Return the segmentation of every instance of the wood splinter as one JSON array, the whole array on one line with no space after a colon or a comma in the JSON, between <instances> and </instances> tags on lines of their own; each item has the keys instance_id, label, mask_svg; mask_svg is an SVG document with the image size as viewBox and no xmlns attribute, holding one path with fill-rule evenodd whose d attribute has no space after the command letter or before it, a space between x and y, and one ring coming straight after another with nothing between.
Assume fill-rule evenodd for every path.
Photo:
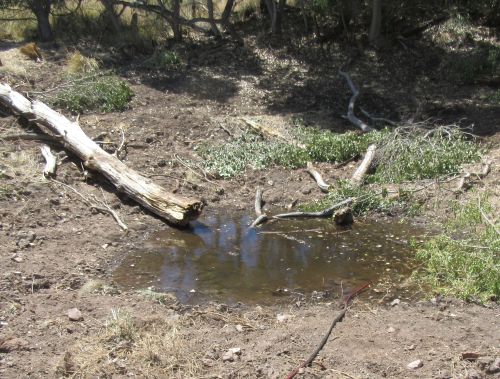
<instances>
[{"instance_id":1,"label":"wood splinter","mask_svg":"<svg viewBox=\"0 0 500 379\"><path fill-rule=\"evenodd\" d=\"M50 149L47 145L43 145L42 147L41 145L41 151L43 156L46 161L46 163L44 167L43 172L44 177L48 178L53 177L55 176L57 165L57 159L52 153Z\"/></svg>"}]
</instances>

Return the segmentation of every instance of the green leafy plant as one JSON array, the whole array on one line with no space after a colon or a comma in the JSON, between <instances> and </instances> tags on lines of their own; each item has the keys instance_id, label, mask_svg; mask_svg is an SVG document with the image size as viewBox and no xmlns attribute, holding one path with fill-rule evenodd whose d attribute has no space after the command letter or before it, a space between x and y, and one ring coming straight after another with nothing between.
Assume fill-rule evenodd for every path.
<instances>
[{"instance_id":1,"label":"green leafy plant","mask_svg":"<svg viewBox=\"0 0 500 379\"><path fill-rule=\"evenodd\" d=\"M499 223L494 224L488 214L495 214L493 208L482 198L483 205L478 201L463 205L455 204L454 216L445 226L444 233L431 239L418 248L416 256L423 264L423 270L420 274L421 279L430 285L435 290L448 295L452 295L467 300L472 300L484 302L492 298L498 299L500 295L500 246Z\"/></svg>"},{"instance_id":2,"label":"green leafy plant","mask_svg":"<svg viewBox=\"0 0 500 379\"><path fill-rule=\"evenodd\" d=\"M390 133L384 134L379 142L380 147L378 151L376 172L369 180L373 182L384 183L397 183L408 181L434 178L459 171L462 164L477 161L481 155L481 149L474 141L467 139L465 134L456 128L437 128L433 130L411 127L397 129Z\"/></svg>"},{"instance_id":3,"label":"green leafy plant","mask_svg":"<svg viewBox=\"0 0 500 379\"><path fill-rule=\"evenodd\" d=\"M67 109L72 112L81 113L85 111L98 110L105 112L120 111L126 109L128 103L133 96L133 92L126 82L113 75L92 75L94 76L74 78L71 84L59 92L53 102L54 105Z\"/></svg>"}]
</instances>

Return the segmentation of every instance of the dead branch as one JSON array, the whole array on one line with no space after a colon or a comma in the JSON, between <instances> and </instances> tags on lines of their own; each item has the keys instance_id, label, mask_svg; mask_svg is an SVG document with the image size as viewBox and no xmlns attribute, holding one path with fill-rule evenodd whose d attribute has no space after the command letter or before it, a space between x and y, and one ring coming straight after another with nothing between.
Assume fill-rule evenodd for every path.
<instances>
[{"instance_id":1,"label":"dead branch","mask_svg":"<svg viewBox=\"0 0 500 379\"><path fill-rule=\"evenodd\" d=\"M365 156L363 160L354 173L351 179L352 182L358 185L362 184L363 181L375 157L375 154L377 147L374 143L368 147Z\"/></svg>"},{"instance_id":2,"label":"dead branch","mask_svg":"<svg viewBox=\"0 0 500 379\"><path fill-rule=\"evenodd\" d=\"M103 193L103 197L104 201L99 201L95 196L91 196L87 197L81 193L73 187L67 184L51 178L51 181L60 185L70 190L80 197L84 203L90 207L90 208L103 213L111 215L123 231L128 232L128 228L126 224L122 221L117 213L112 209L109 206L105 201L104 195Z\"/></svg>"},{"instance_id":3,"label":"dead branch","mask_svg":"<svg viewBox=\"0 0 500 379\"><path fill-rule=\"evenodd\" d=\"M203 208L203 201L196 199L186 198L172 194L142 175L131 169L118 159L105 151L85 134L77 122L72 122L40 101L31 101L18 92L13 90L7 84L0 84L0 102L15 112L43 127L61 139L66 148L81 159L86 167L101 173L116 187L117 191L124 193L152 212L171 223L179 225L185 225L199 216Z\"/></svg>"},{"instance_id":4,"label":"dead branch","mask_svg":"<svg viewBox=\"0 0 500 379\"><path fill-rule=\"evenodd\" d=\"M42 154L46 161L43 172L44 177L48 178L51 177L55 176L56 169L57 165L57 159L52 153L50 149L47 145L43 145L42 147L41 145L41 150Z\"/></svg>"},{"instance_id":5,"label":"dead branch","mask_svg":"<svg viewBox=\"0 0 500 379\"><path fill-rule=\"evenodd\" d=\"M338 322L342 321L345 316L351 301L370 286L372 282L367 282L354 290L350 295L346 297L343 304L343 308L339 314L334 318L327 332L316 349L313 352L306 360L292 371L285 379L290 379L294 378L301 368L309 366L314 360L325 345L329 338L333 329Z\"/></svg>"},{"instance_id":6,"label":"dead branch","mask_svg":"<svg viewBox=\"0 0 500 379\"><path fill-rule=\"evenodd\" d=\"M293 212L280 214L272 216L273 219L294 218L322 218L331 217L334 213L335 210L351 204L354 200L354 198L348 198L335 204L328 208L324 210L316 212Z\"/></svg>"},{"instance_id":7,"label":"dead branch","mask_svg":"<svg viewBox=\"0 0 500 379\"><path fill-rule=\"evenodd\" d=\"M354 111L355 102L359 94L359 90L355 86L350 77L348 73L339 70L339 75L345 78L350 88L352 95L349 102L348 109L347 117L352 123L358 127L364 132L368 132L372 130L372 128L357 117L355 116Z\"/></svg>"},{"instance_id":8,"label":"dead branch","mask_svg":"<svg viewBox=\"0 0 500 379\"><path fill-rule=\"evenodd\" d=\"M262 198L263 192L261 188L258 188L256 192L255 205L255 212L257 216L257 217L252 223L249 228L254 228L268 220L268 216L264 213L262 212L263 200Z\"/></svg>"},{"instance_id":9,"label":"dead branch","mask_svg":"<svg viewBox=\"0 0 500 379\"><path fill-rule=\"evenodd\" d=\"M307 162L307 167L306 171L314 178L321 191L325 192L325 193L329 191L330 185L324 182L321 175L314 167L312 163L313 162Z\"/></svg>"}]
</instances>

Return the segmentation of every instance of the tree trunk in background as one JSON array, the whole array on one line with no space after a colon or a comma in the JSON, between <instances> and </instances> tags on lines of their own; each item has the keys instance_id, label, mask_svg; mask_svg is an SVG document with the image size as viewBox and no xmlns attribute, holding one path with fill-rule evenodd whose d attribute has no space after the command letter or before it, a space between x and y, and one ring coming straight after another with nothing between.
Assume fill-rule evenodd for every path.
<instances>
[{"instance_id":1,"label":"tree trunk in background","mask_svg":"<svg viewBox=\"0 0 500 379\"><path fill-rule=\"evenodd\" d=\"M213 0L207 0L207 4L208 16L210 25L212 32L216 37L220 37L222 35L221 34L215 22L214 15L214 13Z\"/></svg>"},{"instance_id":2,"label":"tree trunk in background","mask_svg":"<svg viewBox=\"0 0 500 379\"><path fill-rule=\"evenodd\" d=\"M281 34L282 32L282 24L283 14L286 2L286 0L279 0L276 10L275 25L275 29L273 34Z\"/></svg>"},{"instance_id":3,"label":"tree trunk in background","mask_svg":"<svg viewBox=\"0 0 500 379\"><path fill-rule=\"evenodd\" d=\"M221 21L222 27L224 27L228 24L234 5L235 0L227 0L225 7L221 16Z\"/></svg>"},{"instance_id":4,"label":"tree trunk in background","mask_svg":"<svg viewBox=\"0 0 500 379\"><path fill-rule=\"evenodd\" d=\"M287 0L279 0L278 4L275 0L264 0L267 10L271 20L271 30L273 35L277 35L281 34L282 14Z\"/></svg>"},{"instance_id":5,"label":"tree trunk in background","mask_svg":"<svg viewBox=\"0 0 500 379\"><path fill-rule=\"evenodd\" d=\"M372 18L369 35L369 41L372 45L376 44L379 40L381 31L382 17L382 0L373 0L372 11Z\"/></svg>"},{"instance_id":6,"label":"tree trunk in background","mask_svg":"<svg viewBox=\"0 0 500 379\"><path fill-rule=\"evenodd\" d=\"M49 19L51 8L51 0L34 0L29 2L29 6L35 15L37 20L38 33L40 40L44 42L53 40L53 34Z\"/></svg>"},{"instance_id":7,"label":"tree trunk in background","mask_svg":"<svg viewBox=\"0 0 500 379\"><path fill-rule=\"evenodd\" d=\"M113 5L112 0L100 0L103 5L105 9L105 14L107 18L108 18L112 25L114 30L117 32L121 32L122 31L122 27L121 22L119 17L116 13Z\"/></svg>"},{"instance_id":8,"label":"tree trunk in background","mask_svg":"<svg viewBox=\"0 0 500 379\"><path fill-rule=\"evenodd\" d=\"M173 8L172 10L174 15L172 20L172 24L171 26L173 31L174 39L175 41L180 42L182 41L182 31L181 26L179 21L180 17L180 0L174 0L173 3Z\"/></svg>"}]
</instances>

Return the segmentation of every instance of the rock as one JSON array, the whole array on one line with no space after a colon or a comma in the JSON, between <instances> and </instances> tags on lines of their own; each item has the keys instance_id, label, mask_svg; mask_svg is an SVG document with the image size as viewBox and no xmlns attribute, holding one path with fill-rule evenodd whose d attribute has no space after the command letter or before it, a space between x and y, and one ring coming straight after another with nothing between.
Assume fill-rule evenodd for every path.
<instances>
[{"instance_id":1,"label":"rock","mask_svg":"<svg viewBox=\"0 0 500 379\"><path fill-rule=\"evenodd\" d=\"M491 364L486 371L487 374L494 374L500 372L500 357L497 357Z\"/></svg>"},{"instance_id":2,"label":"rock","mask_svg":"<svg viewBox=\"0 0 500 379\"><path fill-rule=\"evenodd\" d=\"M236 330L239 332L243 332L243 330L244 330L242 325L238 324L236 326Z\"/></svg>"},{"instance_id":3,"label":"rock","mask_svg":"<svg viewBox=\"0 0 500 379\"><path fill-rule=\"evenodd\" d=\"M72 308L68 310L68 317L70 321L82 321L83 319L83 317L81 311L76 308Z\"/></svg>"},{"instance_id":4,"label":"rock","mask_svg":"<svg viewBox=\"0 0 500 379\"><path fill-rule=\"evenodd\" d=\"M0 339L0 353L8 353L13 351L24 350L29 350L29 345L27 341L21 338L17 338L17 337L12 336L4 339Z\"/></svg>"},{"instance_id":5,"label":"rock","mask_svg":"<svg viewBox=\"0 0 500 379\"><path fill-rule=\"evenodd\" d=\"M479 353L471 352L464 352L462 353L461 354L461 359L463 360L467 360L471 361L476 360L480 357L480 354Z\"/></svg>"},{"instance_id":6,"label":"rock","mask_svg":"<svg viewBox=\"0 0 500 379\"><path fill-rule=\"evenodd\" d=\"M394 333L396 331L395 328L391 327L390 326L387 330L388 333Z\"/></svg>"},{"instance_id":7,"label":"rock","mask_svg":"<svg viewBox=\"0 0 500 379\"><path fill-rule=\"evenodd\" d=\"M277 321L280 322L284 322L289 319L291 318L291 316L286 314L277 314Z\"/></svg>"},{"instance_id":8,"label":"rock","mask_svg":"<svg viewBox=\"0 0 500 379\"><path fill-rule=\"evenodd\" d=\"M400 303L400 299L395 299L389 304L394 307L395 306L399 305Z\"/></svg>"},{"instance_id":9,"label":"rock","mask_svg":"<svg viewBox=\"0 0 500 379\"><path fill-rule=\"evenodd\" d=\"M227 352L223 354L222 359L223 362L232 362L238 359L241 355L241 348L237 347L238 348L230 348Z\"/></svg>"},{"instance_id":10,"label":"rock","mask_svg":"<svg viewBox=\"0 0 500 379\"><path fill-rule=\"evenodd\" d=\"M422 367L423 365L423 364L422 360L415 360L407 365L407 368L410 369L417 369Z\"/></svg>"},{"instance_id":11,"label":"rock","mask_svg":"<svg viewBox=\"0 0 500 379\"><path fill-rule=\"evenodd\" d=\"M212 359L206 358L202 358L202 362L203 366L208 367L213 367L214 365L214 361Z\"/></svg>"},{"instance_id":12,"label":"rock","mask_svg":"<svg viewBox=\"0 0 500 379\"><path fill-rule=\"evenodd\" d=\"M18 247L23 248L21 249L26 248L32 245L36 238L36 233L32 232L26 232L22 231L18 233L18 239L16 243Z\"/></svg>"}]
</instances>

